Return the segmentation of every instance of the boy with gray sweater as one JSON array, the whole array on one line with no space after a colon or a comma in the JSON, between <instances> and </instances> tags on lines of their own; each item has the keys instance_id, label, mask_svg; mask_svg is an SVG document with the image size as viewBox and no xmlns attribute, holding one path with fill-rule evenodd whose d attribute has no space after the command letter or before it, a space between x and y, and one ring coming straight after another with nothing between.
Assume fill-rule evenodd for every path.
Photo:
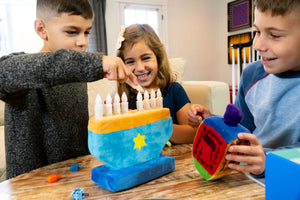
<instances>
[{"instance_id":1,"label":"boy with gray sweater","mask_svg":"<svg viewBox=\"0 0 300 200\"><path fill-rule=\"evenodd\" d=\"M0 99L6 102L5 113L5 136L7 179L43 166L71 158L88 154L87 139L88 109L87 82L95 81L105 77L111 80L125 81L128 77L136 84L136 78L125 66L120 58L107 56L100 53L85 53L88 43L88 39L93 17L93 12L88 0L37 0L37 18L35 22L35 29L37 33L44 42L41 52L34 54L27 54L21 53L13 54L0 58Z\"/></svg>"}]
</instances>

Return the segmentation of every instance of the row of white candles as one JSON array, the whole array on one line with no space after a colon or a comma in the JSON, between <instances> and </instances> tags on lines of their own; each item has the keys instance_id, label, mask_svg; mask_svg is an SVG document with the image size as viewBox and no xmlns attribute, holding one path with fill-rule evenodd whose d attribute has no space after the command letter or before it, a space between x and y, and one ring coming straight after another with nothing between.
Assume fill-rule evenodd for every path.
<instances>
[{"instance_id":1,"label":"row of white candles","mask_svg":"<svg viewBox=\"0 0 300 200\"><path fill-rule=\"evenodd\" d=\"M104 104L99 94L97 94L95 102L95 119L99 119L103 117L103 115L108 116L124 114L128 114L128 100L126 95L124 91L121 97L121 103L118 93L115 94L114 101L112 105L112 98L109 93ZM149 94L146 90L144 94L144 100L142 97L142 93L138 92L136 101L137 111L141 111L159 108L163 108L163 100L162 95L160 89L159 90L158 88L156 96L154 90L151 90L150 94L150 98L149 99Z\"/></svg>"}]
</instances>

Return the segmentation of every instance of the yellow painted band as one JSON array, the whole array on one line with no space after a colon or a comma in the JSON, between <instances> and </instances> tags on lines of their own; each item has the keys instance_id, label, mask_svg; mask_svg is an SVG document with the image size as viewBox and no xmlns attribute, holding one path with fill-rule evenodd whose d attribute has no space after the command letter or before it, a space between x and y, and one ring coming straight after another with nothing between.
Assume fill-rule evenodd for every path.
<instances>
[{"instance_id":1,"label":"yellow painted band","mask_svg":"<svg viewBox=\"0 0 300 200\"><path fill-rule=\"evenodd\" d=\"M95 117L90 118L88 128L88 130L97 133L101 134L102 133L108 133L117 131L124 130L152 123L170 117L170 113L168 108L163 108L159 109L156 109L139 112L135 111L137 110L132 111L125 115L121 114L122 115L117 115L106 117L104 117L100 119L95 119Z\"/></svg>"}]
</instances>

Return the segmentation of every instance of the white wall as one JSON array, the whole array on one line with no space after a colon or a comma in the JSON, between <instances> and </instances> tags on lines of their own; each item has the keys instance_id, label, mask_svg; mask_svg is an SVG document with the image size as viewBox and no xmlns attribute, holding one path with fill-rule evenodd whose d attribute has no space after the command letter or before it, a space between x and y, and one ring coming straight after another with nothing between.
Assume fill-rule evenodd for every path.
<instances>
[{"instance_id":1,"label":"white wall","mask_svg":"<svg viewBox=\"0 0 300 200\"><path fill-rule=\"evenodd\" d=\"M168 0L167 6L168 20L168 54L169 58L180 57L184 57L187 61L187 69L183 78L185 80L216 80L231 83L231 66L227 64L227 2L232 0L221 1L219 0ZM115 45L119 31L119 27L115 24L119 24L119 15L116 10L115 0L107 0L107 9L106 13L107 27L108 51L110 55L115 55Z\"/></svg>"},{"instance_id":2,"label":"white wall","mask_svg":"<svg viewBox=\"0 0 300 200\"><path fill-rule=\"evenodd\" d=\"M216 54L218 44L217 40L218 30L217 24L219 8L219 0L168 0L168 22L169 44L169 57L184 57L187 61L187 69L185 73L184 80L217 80L218 78L216 75L218 68Z\"/></svg>"},{"instance_id":3,"label":"white wall","mask_svg":"<svg viewBox=\"0 0 300 200\"><path fill-rule=\"evenodd\" d=\"M218 41L217 50L216 54L217 54L216 58L215 58L217 62L216 64L218 69L216 74L218 78L218 80L226 82L231 85L232 79L232 74L231 65L228 64L228 48L227 50L228 44L228 38L227 25L228 21L227 16L227 3L233 0L227 0L225 1L218 1L219 6L219 14L217 22L216 27L218 27L217 39Z\"/></svg>"},{"instance_id":4,"label":"white wall","mask_svg":"<svg viewBox=\"0 0 300 200\"><path fill-rule=\"evenodd\" d=\"M120 28L118 24L120 24L119 14L118 11L117 7L116 2L115 0L107 0L106 3L106 24L107 38L107 42L108 54L111 56L115 56L116 54L116 50L115 50L118 36L120 31Z\"/></svg>"}]
</instances>

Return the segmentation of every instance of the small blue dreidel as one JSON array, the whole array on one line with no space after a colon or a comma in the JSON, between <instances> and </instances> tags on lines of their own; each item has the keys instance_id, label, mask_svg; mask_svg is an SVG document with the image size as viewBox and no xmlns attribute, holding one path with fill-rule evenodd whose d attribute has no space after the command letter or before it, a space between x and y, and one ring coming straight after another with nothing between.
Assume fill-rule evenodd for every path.
<instances>
[{"instance_id":1,"label":"small blue dreidel","mask_svg":"<svg viewBox=\"0 0 300 200\"><path fill-rule=\"evenodd\" d=\"M225 175L229 173L233 169L228 168L229 161L225 159L229 146L235 144L246 144L246 142L238 139L238 133L243 132L249 133L251 132L240 124L242 117L242 113L240 109L233 104L229 104L226 109L224 117L220 116L214 116L206 118L200 125L194 140L193 147L193 160L196 167L200 174L207 180L214 180L220 178Z\"/></svg>"},{"instance_id":2,"label":"small blue dreidel","mask_svg":"<svg viewBox=\"0 0 300 200\"><path fill-rule=\"evenodd\" d=\"M83 168L83 166L78 167L80 166L78 164L74 164L70 166L70 170L73 172L80 170L78 169L81 168Z\"/></svg>"},{"instance_id":3,"label":"small blue dreidel","mask_svg":"<svg viewBox=\"0 0 300 200\"><path fill-rule=\"evenodd\" d=\"M88 193L84 193L84 189L82 188L76 188L78 189L74 189L71 194L71 195L73 199L74 200L82 200L85 196L89 196L89 195Z\"/></svg>"}]
</instances>

